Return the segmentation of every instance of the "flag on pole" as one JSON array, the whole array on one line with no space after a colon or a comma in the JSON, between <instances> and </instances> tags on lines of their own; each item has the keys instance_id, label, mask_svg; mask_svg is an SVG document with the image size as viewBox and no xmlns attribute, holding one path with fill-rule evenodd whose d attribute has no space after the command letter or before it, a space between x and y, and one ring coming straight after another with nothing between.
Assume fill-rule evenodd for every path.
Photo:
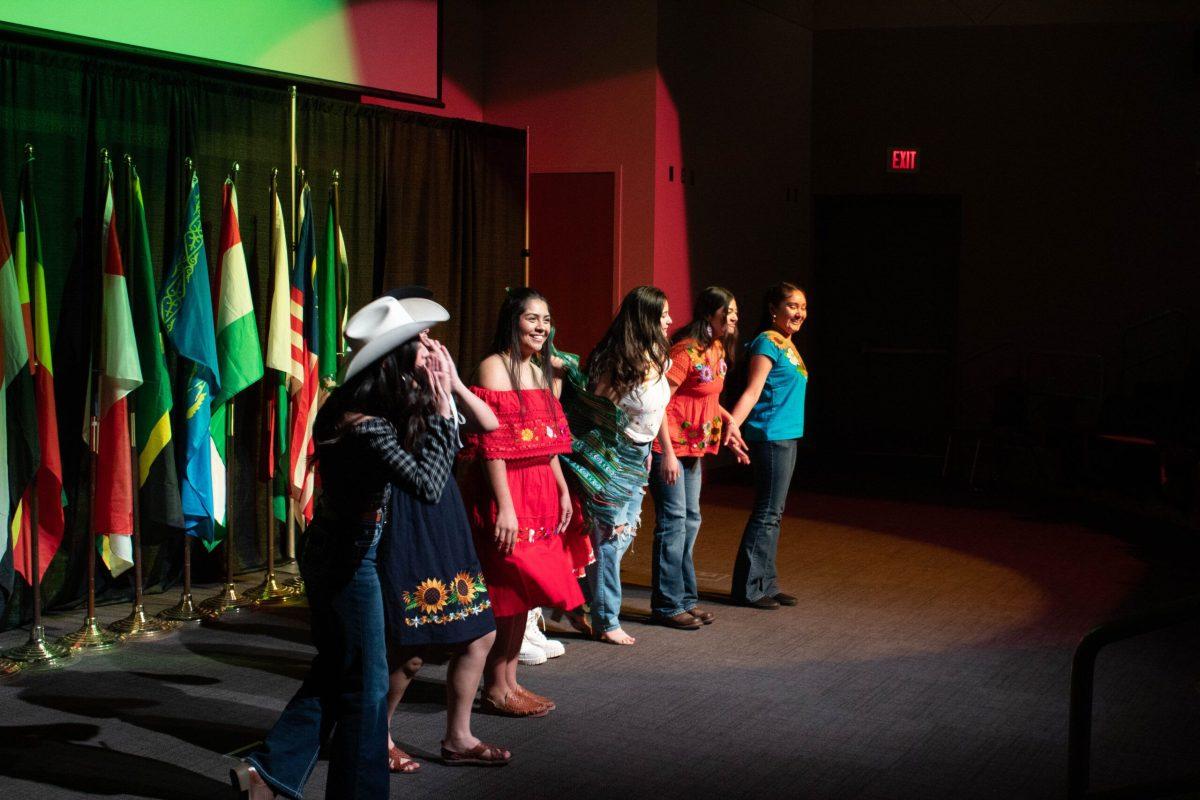
<instances>
[{"instance_id":1,"label":"flag on pole","mask_svg":"<svg viewBox=\"0 0 1200 800\"><path fill-rule=\"evenodd\" d=\"M201 224L198 176L193 172L182 227L176 245L172 265L164 280L159 299L159 312L167 337L182 358L181 369L186 370L185 427L181 500L186 532L203 540L212 541L214 513L210 436L211 398L220 386L207 260Z\"/></svg>"},{"instance_id":2,"label":"flag on pole","mask_svg":"<svg viewBox=\"0 0 1200 800\"><path fill-rule=\"evenodd\" d=\"M93 407L99 418L99 439L95 459L95 494L91 512L93 535L103 535L101 542L102 559L113 576L117 576L133 565L131 536L133 532L133 478L127 396L142 384L142 379L125 274L118 238L111 164L106 159L102 235L102 305L98 346L98 392Z\"/></svg>"},{"instance_id":3,"label":"flag on pole","mask_svg":"<svg viewBox=\"0 0 1200 800\"><path fill-rule=\"evenodd\" d=\"M330 188L326 230L326 258L318 266L319 305L321 309L320 373L321 387L329 392L336 384L340 361L344 355L344 327L347 320L348 286L348 262L345 244L341 229L337 187L336 181Z\"/></svg>"},{"instance_id":4,"label":"flag on pole","mask_svg":"<svg viewBox=\"0 0 1200 800\"><path fill-rule=\"evenodd\" d=\"M264 416L261 478L271 486L273 514L281 523L287 520L288 484L288 422L289 416L288 381L291 370L292 349L291 304L291 283L287 235L282 207L276 191L272 188L271 196L272 218L271 241L272 285L266 359L265 367L271 370L266 396L266 407Z\"/></svg>"},{"instance_id":5,"label":"flag on pole","mask_svg":"<svg viewBox=\"0 0 1200 800\"><path fill-rule=\"evenodd\" d=\"M36 477L40 573L38 579L44 575L63 538L64 524L62 470L54 390L54 377L40 228L32 184L32 155L20 173L18 203L13 241L15 273L27 338L29 361L33 376L39 455ZM34 490L26 487L20 503L19 524L15 529L13 539L14 567L26 580L32 582L31 511Z\"/></svg>"},{"instance_id":6,"label":"flag on pole","mask_svg":"<svg viewBox=\"0 0 1200 800\"><path fill-rule=\"evenodd\" d=\"M14 577L12 543L14 535L19 535L17 508L38 466L39 454L33 378L29 368L28 344L14 261L3 204L0 200L0 594L6 601L11 594Z\"/></svg>"},{"instance_id":7,"label":"flag on pole","mask_svg":"<svg viewBox=\"0 0 1200 800\"><path fill-rule=\"evenodd\" d=\"M133 202L130 232L129 275L133 322L143 383L133 397L140 494L140 512L143 516L177 528L184 528L171 427L172 394L157 308L155 277L141 184L136 169L132 169L131 189Z\"/></svg>"},{"instance_id":8,"label":"flag on pole","mask_svg":"<svg viewBox=\"0 0 1200 800\"><path fill-rule=\"evenodd\" d=\"M291 364L289 382L289 393L292 415L289 448L289 468L291 497L297 504L297 515L308 521L312 519L314 482L309 463L315 451L312 435L313 426L318 408L320 329L317 295L314 284L316 276L316 247L310 188L306 182L302 189L296 262L292 268L290 288L291 296Z\"/></svg>"},{"instance_id":9,"label":"flag on pole","mask_svg":"<svg viewBox=\"0 0 1200 800\"><path fill-rule=\"evenodd\" d=\"M221 377L221 388L214 398L211 425L214 507L217 525L226 527L226 428L228 403L234 396L263 377L263 359L255 320L245 257L239 229L236 187L228 178L224 185L218 275L216 334L217 360ZM211 542L204 542L211 551L220 539L220 534Z\"/></svg>"}]
</instances>

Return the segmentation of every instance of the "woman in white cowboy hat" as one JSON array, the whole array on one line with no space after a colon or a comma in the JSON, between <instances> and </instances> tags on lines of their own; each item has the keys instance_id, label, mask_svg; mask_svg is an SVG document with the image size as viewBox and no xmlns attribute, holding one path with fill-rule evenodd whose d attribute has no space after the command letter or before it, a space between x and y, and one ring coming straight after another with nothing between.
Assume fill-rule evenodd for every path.
<instances>
[{"instance_id":1,"label":"woman in white cowboy hat","mask_svg":"<svg viewBox=\"0 0 1200 800\"><path fill-rule=\"evenodd\" d=\"M231 780L242 798L300 797L326 737L331 760L326 791L327 798L384 798L388 796L387 712L388 672L383 594L376 564L392 501L401 491L435 504L453 482L450 478L458 442L453 396L453 365L441 346L421 341L424 330L450 316L433 300L401 291L374 300L350 318L345 331L353 352L341 384L325 402L315 423L316 465L323 485L316 516L306 535L300 564L310 605L313 640L317 650L307 677L261 745L231 770ZM477 416L476 422L486 427L489 419Z\"/></svg>"}]
</instances>

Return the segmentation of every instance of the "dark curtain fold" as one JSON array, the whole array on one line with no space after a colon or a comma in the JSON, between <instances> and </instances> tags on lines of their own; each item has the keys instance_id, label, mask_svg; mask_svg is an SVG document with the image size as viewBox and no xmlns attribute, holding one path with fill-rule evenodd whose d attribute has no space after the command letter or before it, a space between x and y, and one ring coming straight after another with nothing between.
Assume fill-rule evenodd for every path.
<instances>
[{"instance_id":1,"label":"dark curtain fold","mask_svg":"<svg viewBox=\"0 0 1200 800\"><path fill-rule=\"evenodd\" d=\"M0 189L11 217L25 142L35 145L35 180L43 235L55 361L56 395L68 506L66 537L42 584L47 609L78 606L86 586L89 462L82 435L88 358L99 306L100 148L107 146L115 169L119 230L127 231L125 153L131 154L141 178L158 280L171 260L186 190L183 158L191 156L200 179L203 223L212 276L219 258L220 188L235 159L241 228L259 330L265 344L270 291L269 200L272 170L277 169L281 202L290 206L287 88L262 88L174 69L160 69L35 45L0 43ZM301 96L298 101L298 158L312 187L319 254L323 257L331 171L340 172L341 223L348 250L351 312L391 285L414 282L428 284L453 315L442 334L468 375L483 353L504 288L522 281L524 132L325 98ZM230 460L236 477L230 502L237 570L257 569L264 563L268 530L265 487L256 480L261 409L261 383L237 397L237 435ZM143 518L144 581L152 592L172 587L181 569L181 533ZM18 576L11 603L0 611L0 631L28 619L29 589ZM96 585L101 602L129 599L130 578L112 579L100 563ZM193 549L196 580L216 579L223 566L223 552Z\"/></svg>"}]
</instances>

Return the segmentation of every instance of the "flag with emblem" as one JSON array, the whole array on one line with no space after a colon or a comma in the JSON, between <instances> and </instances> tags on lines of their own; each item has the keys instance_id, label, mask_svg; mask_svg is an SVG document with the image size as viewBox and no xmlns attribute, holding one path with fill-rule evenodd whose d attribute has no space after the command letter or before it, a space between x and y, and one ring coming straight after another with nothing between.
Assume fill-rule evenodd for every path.
<instances>
[{"instance_id":1,"label":"flag with emblem","mask_svg":"<svg viewBox=\"0 0 1200 800\"><path fill-rule=\"evenodd\" d=\"M181 230L176 243L171 267L164 279L159 298L159 311L162 325L168 339L181 357L180 368L186 377L184 404L181 501L186 532L210 543L214 535L214 505L212 479L212 447L210 435L211 403L213 395L220 387L207 259L201 223L199 181L193 172Z\"/></svg>"}]
</instances>

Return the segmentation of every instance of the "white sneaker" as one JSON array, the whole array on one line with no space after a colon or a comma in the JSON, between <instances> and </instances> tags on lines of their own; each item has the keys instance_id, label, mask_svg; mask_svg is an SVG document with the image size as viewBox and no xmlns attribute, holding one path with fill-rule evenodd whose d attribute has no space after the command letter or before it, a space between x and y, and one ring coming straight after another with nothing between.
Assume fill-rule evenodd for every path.
<instances>
[{"instance_id":1,"label":"white sneaker","mask_svg":"<svg viewBox=\"0 0 1200 800\"><path fill-rule=\"evenodd\" d=\"M542 650L547 658L556 658L562 656L565 652L565 646L561 641L548 639L542 631L540 626L544 625L544 621L541 608L535 608L529 612L524 639L525 643L531 643Z\"/></svg>"},{"instance_id":2,"label":"white sneaker","mask_svg":"<svg viewBox=\"0 0 1200 800\"><path fill-rule=\"evenodd\" d=\"M547 659L546 653L526 636L522 641L518 656L518 663L524 665L537 665L545 663Z\"/></svg>"}]
</instances>

